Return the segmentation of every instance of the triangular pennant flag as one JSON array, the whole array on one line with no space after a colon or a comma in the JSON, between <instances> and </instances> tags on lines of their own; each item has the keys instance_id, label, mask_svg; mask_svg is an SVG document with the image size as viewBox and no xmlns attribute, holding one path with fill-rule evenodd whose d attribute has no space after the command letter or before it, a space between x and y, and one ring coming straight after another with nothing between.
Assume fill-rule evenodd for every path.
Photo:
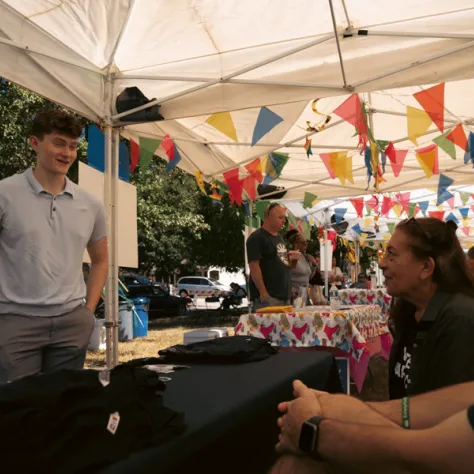
<instances>
[{"instance_id":1,"label":"triangular pennant flag","mask_svg":"<svg viewBox=\"0 0 474 474\"><path fill-rule=\"evenodd\" d=\"M319 155L325 166L329 174L332 179L335 179L336 176L333 168L332 167L330 162L331 160L330 154L321 154Z\"/></svg>"},{"instance_id":2,"label":"triangular pennant flag","mask_svg":"<svg viewBox=\"0 0 474 474\"><path fill-rule=\"evenodd\" d=\"M387 223L387 227L389 231L390 234L393 234L395 227L396 224L394 223Z\"/></svg>"},{"instance_id":3,"label":"triangular pennant flag","mask_svg":"<svg viewBox=\"0 0 474 474\"><path fill-rule=\"evenodd\" d=\"M255 180L253 176L246 176L242 181L243 191L244 189L248 196L251 200L255 200L257 193L256 187L257 185Z\"/></svg>"},{"instance_id":4,"label":"triangular pennant flag","mask_svg":"<svg viewBox=\"0 0 474 474\"><path fill-rule=\"evenodd\" d=\"M256 212L259 218L263 221L264 221L265 217L265 212L266 208L270 205L270 201L259 201L255 204L256 210Z\"/></svg>"},{"instance_id":5,"label":"triangular pennant flag","mask_svg":"<svg viewBox=\"0 0 474 474\"><path fill-rule=\"evenodd\" d=\"M418 145L417 139L423 136L432 124L432 121L428 114L424 111L407 105L407 120L408 138L415 146L419 146Z\"/></svg>"},{"instance_id":6,"label":"triangular pennant flag","mask_svg":"<svg viewBox=\"0 0 474 474\"><path fill-rule=\"evenodd\" d=\"M468 225L468 227L464 227L460 230L467 236L470 236L470 228Z\"/></svg>"},{"instance_id":7,"label":"triangular pennant flag","mask_svg":"<svg viewBox=\"0 0 474 474\"><path fill-rule=\"evenodd\" d=\"M350 201L356 211L358 217L362 218L363 217L364 203L364 198L352 198L354 199L350 199Z\"/></svg>"},{"instance_id":8,"label":"triangular pennant flag","mask_svg":"<svg viewBox=\"0 0 474 474\"><path fill-rule=\"evenodd\" d=\"M368 128L366 119L360 98L357 94L353 94L332 112L336 115L348 122L356 128L359 136L358 149L363 150L368 140Z\"/></svg>"},{"instance_id":9,"label":"triangular pennant flag","mask_svg":"<svg viewBox=\"0 0 474 474\"><path fill-rule=\"evenodd\" d=\"M451 132L447 134L446 138L466 152L468 148L467 138L462 124L458 124Z\"/></svg>"},{"instance_id":10,"label":"triangular pennant flag","mask_svg":"<svg viewBox=\"0 0 474 474\"><path fill-rule=\"evenodd\" d=\"M306 151L306 152L308 159L310 155L313 155L311 146L312 142L312 140L307 137L306 138L306 139L304 147Z\"/></svg>"},{"instance_id":11,"label":"triangular pennant flag","mask_svg":"<svg viewBox=\"0 0 474 474\"><path fill-rule=\"evenodd\" d=\"M343 208L335 208L334 210L336 223L338 223L342 222L346 213L347 209Z\"/></svg>"},{"instance_id":12,"label":"triangular pennant flag","mask_svg":"<svg viewBox=\"0 0 474 474\"><path fill-rule=\"evenodd\" d=\"M234 123L231 116L230 112L223 112L214 114L207 119L206 122L207 123L231 139L236 142L238 141L237 134Z\"/></svg>"},{"instance_id":13,"label":"triangular pennant flag","mask_svg":"<svg viewBox=\"0 0 474 474\"><path fill-rule=\"evenodd\" d=\"M429 211L429 216L433 218L439 219L439 220L443 221L445 213L445 211Z\"/></svg>"},{"instance_id":14,"label":"triangular pennant flag","mask_svg":"<svg viewBox=\"0 0 474 474\"><path fill-rule=\"evenodd\" d=\"M318 196L314 194L307 192L305 192L304 196L303 207L307 209L311 209L314 206L318 199Z\"/></svg>"},{"instance_id":15,"label":"triangular pennant flag","mask_svg":"<svg viewBox=\"0 0 474 474\"><path fill-rule=\"evenodd\" d=\"M223 173L224 180L229 187L229 196L231 203L235 202L239 207L242 203L242 199L243 185L242 179L241 181L239 177L239 172L238 168L236 168Z\"/></svg>"},{"instance_id":16,"label":"triangular pennant flag","mask_svg":"<svg viewBox=\"0 0 474 474\"><path fill-rule=\"evenodd\" d=\"M397 203L393 206L393 210L395 214L398 218L400 217L403 211L401 204Z\"/></svg>"},{"instance_id":17,"label":"triangular pennant flag","mask_svg":"<svg viewBox=\"0 0 474 474\"><path fill-rule=\"evenodd\" d=\"M359 224L358 223L352 227L352 229L356 234L361 235L362 232Z\"/></svg>"},{"instance_id":18,"label":"triangular pennant flag","mask_svg":"<svg viewBox=\"0 0 474 474\"><path fill-rule=\"evenodd\" d=\"M463 205L466 205L470 198L471 197L469 193L463 192L459 192L459 195Z\"/></svg>"},{"instance_id":19,"label":"triangular pennant flag","mask_svg":"<svg viewBox=\"0 0 474 474\"><path fill-rule=\"evenodd\" d=\"M366 204L367 205L376 213L378 213L379 207L379 200L376 196L372 195L372 198L367 201Z\"/></svg>"},{"instance_id":20,"label":"triangular pennant flag","mask_svg":"<svg viewBox=\"0 0 474 474\"><path fill-rule=\"evenodd\" d=\"M145 137L139 137L140 155L140 166L145 168L148 167L151 162L152 161L157 149L161 145L162 141L158 139L149 138Z\"/></svg>"},{"instance_id":21,"label":"triangular pennant flag","mask_svg":"<svg viewBox=\"0 0 474 474\"><path fill-rule=\"evenodd\" d=\"M381 215L384 216L388 216L388 215L394 204L392 199L388 196L384 196L382 204Z\"/></svg>"},{"instance_id":22,"label":"triangular pennant flag","mask_svg":"<svg viewBox=\"0 0 474 474\"><path fill-rule=\"evenodd\" d=\"M456 153L455 144L451 141L447 139L447 135L449 135L451 131L449 131L433 139L433 142L438 145L441 149L453 159L455 160L456 158Z\"/></svg>"},{"instance_id":23,"label":"triangular pennant flag","mask_svg":"<svg viewBox=\"0 0 474 474\"><path fill-rule=\"evenodd\" d=\"M259 183L262 183L263 179L262 170L262 164L260 158L258 158L246 165L245 164L245 169L250 173L248 174Z\"/></svg>"},{"instance_id":24,"label":"triangular pennant flag","mask_svg":"<svg viewBox=\"0 0 474 474\"><path fill-rule=\"evenodd\" d=\"M266 107L262 107L260 110L253 133L252 142L252 147L256 144L266 135L274 128L280 123L283 122L283 118Z\"/></svg>"},{"instance_id":25,"label":"triangular pennant flag","mask_svg":"<svg viewBox=\"0 0 474 474\"><path fill-rule=\"evenodd\" d=\"M166 134L163 138L162 142L161 143L161 147L164 149L167 156L170 160L173 160L174 158L175 145L169 134Z\"/></svg>"},{"instance_id":26,"label":"triangular pennant flag","mask_svg":"<svg viewBox=\"0 0 474 474\"><path fill-rule=\"evenodd\" d=\"M422 213L426 216L427 211L429 206L429 201L422 201L424 202L419 202L418 205L419 206Z\"/></svg>"},{"instance_id":27,"label":"triangular pennant flag","mask_svg":"<svg viewBox=\"0 0 474 474\"><path fill-rule=\"evenodd\" d=\"M398 177L402 169L408 150L396 150L394 147L392 142L390 142L386 149L385 154L389 158L392 170L395 177Z\"/></svg>"},{"instance_id":28,"label":"triangular pennant flag","mask_svg":"<svg viewBox=\"0 0 474 474\"><path fill-rule=\"evenodd\" d=\"M212 199L217 201L221 201L223 197L224 193L219 187L217 183L216 182L211 185L211 194L208 196ZM248 205L248 201L244 204Z\"/></svg>"},{"instance_id":29,"label":"triangular pennant flag","mask_svg":"<svg viewBox=\"0 0 474 474\"><path fill-rule=\"evenodd\" d=\"M353 184L354 182L352 172L352 157L347 157L347 151L338 152L330 153L330 162L331 166L334 171L335 175L340 181L342 185L345 185L346 180Z\"/></svg>"},{"instance_id":30,"label":"triangular pennant flag","mask_svg":"<svg viewBox=\"0 0 474 474\"><path fill-rule=\"evenodd\" d=\"M396 197L398 201L401 205L403 210L406 212L408 212L410 205L410 192L405 192L407 193L398 193L396 196Z\"/></svg>"},{"instance_id":31,"label":"triangular pennant flag","mask_svg":"<svg viewBox=\"0 0 474 474\"><path fill-rule=\"evenodd\" d=\"M371 226L373 222L373 218L371 217L365 217L364 220L364 224L363 222L364 228L366 228Z\"/></svg>"},{"instance_id":32,"label":"triangular pennant flag","mask_svg":"<svg viewBox=\"0 0 474 474\"><path fill-rule=\"evenodd\" d=\"M460 209L459 210L459 211L462 217L464 218L468 218L469 210L471 209L467 208L462 208Z\"/></svg>"},{"instance_id":33,"label":"triangular pennant flag","mask_svg":"<svg viewBox=\"0 0 474 474\"><path fill-rule=\"evenodd\" d=\"M459 220L452 212L447 216L446 221L450 221L450 220L455 222L458 223L459 221Z\"/></svg>"},{"instance_id":34,"label":"triangular pennant flag","mask_svg":"<svg viewBox=\"0 0 474 474\"><path fill-rule=\"evenodd\" d=\"M371 205L366 204L365 208L366 208L367 215L369 216L371 215L373 210L370 206Z\"/></svg>"},{"instance_id":35,"label":"triangular pennant flag","mask_svg":"<svg viewBox=\"0 0 474 474\"><path fill-rule=\"evenodd\" d=\"M140 149L138 143L136 142L132 139L130 139L130 164L129 171L132 172L135 170L138 165L140 156Z\"/></svg>"},{"instance_id":36,"label":"triangular pennant flag","mask_svg":"<svg viewBox=\"0 0 474 474\"><path fill-rule=\"evenodd\" d=\"M263 165L264 170L266 175L264 180L264 184L268 184L279 177L281 173L289 158L288 154L284 153L271 152L265 157Z\"/></svg>"},{"instance_id":37,"label":"triangular pennant flag","mask_svg":"<svg viewBox=\"0 0 474 474\"><path fill-rule=\"evenodd\" d=\"M205 187L203 176L203 173L199 170L195 172L196 183L197 182L199 188L203 194L207 195L207 193Z\"/></svg>"},{"instance_id":38,"label":"triangular pennant flag","mask_svg":"<svg viewBox=\"0 0 474 474\"><path fill-rule=\"evenodd\" d=\"M362 247L365 243L367 238L368 238L368 234L366 233L361 233L359 239L360 244Z\"/></svg>"},{"instance_id":39,"label":"triangular pennant flag","mask_svg":"<svg viewBox=\"0 0 474 474\"><path fill-rule=\"evenodd\" d=\"M474 133L471 131L469 134L468 144L467 146L468 148L464 156L464 163L467 164L471 161L474 168Z\"/></svg>"},{"instance_id":40,"label":"triangular pennant flag","mask_svg":"<svg viewBox=\"0 0 474 474\"><path fill-rule=\"evenodd\" d=\"M444 132L444 105L445 87L445 83L441 83L428 89L415 93L413 96L420 104L441 132Z\"/></svg>"},{"instance_id":41,"label":"triangular pennant flag","mask_svg":"<svg viewBox=\"0 0 474 474\"><path fill-rule=\"evenodd\" d=\"M420 209L417 203L411 203L409 206L408 213L407 211L408 218L415 218Z\"/></svg>"},{"instance_id":42,"label":"triangular pennant flag","mask_svg":"<svg viewBox=\"0 0 474 474\"><path fill-rule=\"evenodd\" d=\"M440 174L437 192L437 200L436 205L438 206L449 199L453 198L453 194L448 191L447 192L447 188L453 184L454 180L443 174Z\"/></svg>"},{"instance_id":43,"label":"triangular pennant flag","mask_svg":"<svg viewBox=\"0 0 474 474\"><path fill-rule=\"evenodd\" d=\"M447 200L449 207L453 210L454 210L455 204L455 198L453 194L452 197Z\"/></svg>"},{"instance_id":44,"label":"triangular pennant flag","mask_svg":"<svg viewBox=\"0 0 474 474\"><path fill-rule=\"evenodd\" d=\"M435 174L439 174L438 155L438 149L436 145L431 145L422 149L416 150L416 155L420 165L422 168L427 178L431 178Z\"/></svg>"},{"instance_id":45,"label":"triangular pennant flag","mask_svg":"<svg viewBox=\"0 0 474 474\"><path fill-rule=\"evenodd\" d=\"M120 142L119 147L119 171L118 169L119 178L124 181L129 182L130 168L130 158L129 149L125 143L126 142Z\"/></svg>"},{"instance_id":46,"label":"triangular pennant flag","mask_svg":"<svg viewBox=\"0 0 474 474\"><path fill-rule=\"evenodd\" d=\"M172 154L173 158L170 158L167 168L167 173L168 173L174 169L181 160L181 156L179 151L176 145L174 145L174 149Z\"/></svg>"}]
</instances>

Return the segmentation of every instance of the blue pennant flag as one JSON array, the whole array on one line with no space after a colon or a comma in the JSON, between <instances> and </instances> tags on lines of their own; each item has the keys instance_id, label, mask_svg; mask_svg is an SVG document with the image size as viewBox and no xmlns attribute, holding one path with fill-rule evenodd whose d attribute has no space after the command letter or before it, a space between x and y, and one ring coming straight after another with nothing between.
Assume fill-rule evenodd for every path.
<instances>
[{"instance_id":1,"label":"blue pennant flag","mask_svg":"<svg viewBox=\"0 0 474 474\"><path fill-rule=\"evenodd\" d=\"M424 216L425 214L425 217L429 206L429 201L424 201L422 202L418 202L418 205Z\"/></svg>"},{"instance_id":2,"label":"blue pennant flag","mask_svg":"<svg viewBox=\"0 0 474 474\"><path fill-rule=\"evenodd\" d=\"M437 202L436 206L437 205L438 206L449 199L453 197L453 194L448 191L447 188L453 184L454 180L443 174L440 174L437 195L438 193Z\"/></svg>"},{"instance_id":3,"label":"blue pennant flag","mask_svg":"<svg viewBox=\"0 0 474 474\"><path fill-rule=\"evenodd\" d=\"M347 209L343 208L336 208L335 210L334 208L336 223L339 223L343 221Z\"/></svg>"},{"instance_id":4,"label":"blue pennant flag","mask_svg":"<svg viewBox=\"0 0 474 474\"><path fill-rule=\"evenodd\" d=\"M254 130L253 134L252 143L252 147L257 143L267 134L280 123L283 121L283 118L266 107L262 107L260 110Z\"/></svg>"},{"instance_id":5,"label":"blue pennant flag","mask_svg":"<svg viewBox=\"0 0 474 474\"><path fill-rule=\"evenodd\" d=\"M464 163L467 164L470 162L472 162L474 168L474 133L471 131L468 138L467 150L464 155Z\"/></svg>"},{"instance_id":6,"label":"blue pennant flag","mask_svg":"<svg viewBox=\"0 0 474 474\"><path fill-rule=\"evenodd\" d=\"M451 212L446 219L446 222L451 220L452 221L456 222L457 223L459 222L458 218Z\"/></svg>"},{"instance_id":7,"label":"blue pennant flag","mask_svg":"<svg viewBox=\"0 0 474 474\"><path fill-rule=\"evenodd\" d=\"M352 227L352 230L359 235L363 234L362 233L362 231L360 226L358 223Z\"/></svg>"},{"instance_id":8,"label":"blue pennant flag","mask_svg":"<svg viewBox=\"0 0 474 474\"><path fill-rule=\"evenodd\" d=\"M367 174L368 184L367 189L368 189L373 172L372 168L371 159L371 151L370 146L366 146L364 154L364 159L365 165L367 168Z\"/></svg>"},{"instance_id":9,"label":"blue pennant flag","mask_svg":"<svg viewBox=\"0 0 474 474\"><path fill-rule=\"evenodd\" d=\"M87 136L88 140L87 155L88 165L94 168L99 171L104 172L105 167L104 160L104 150L105 142L104 135L100 129L96 125L92 125L88 127L88 132Z\"/></svg>"},{"instance_id":10,"label":"blue pennant flag","mask_svg":"<svg viewBox=\"0 0 474 474\"><path fill-rule=\"evenodd\" d=\"M177 165L181 160L181 156L177 147L175 143L174 148L174 159L169 161L168 164L166 172L168 173L172 171Z\"/></svg>"},{"instance_id":11,"label":"blue pennant flag","mask_svg":"<svg viewBox=\"0 0 474 474\"><path fill-rule=\"evenodd\" d=\"M467 208L463 208L459 209L459 211L461 215L463 218L467 218L468 216L469 210L471 209Z\"/></svg>"},{"instance_id":12,"label":"blue pennant flag","mask_svg":"<svg viewBox=\"0 0 474 474\"><path fill-rule=\"evenodd\" d=\"M382 169L382 173L385 173L387 158L387 157L384 151L383 153L382 151L381 156L381 161Z\"/></svg>"},{"instance_id":13,"label":"blue pennant flag","mask_svg":"<svg viewBox=\"0 0 474 474\"><path fill-rule=\"evenodd\" d=\"M124 181L129 182L129 174L130 164L129 151L127 146L124 142L120 142L119 149L119 178Z\"/></svg>"},{"instance_id":14,"label":"blue pennant flag","mask_svg":"<svg viewBox=\"0 0 474 474\"><path fill-rule=\"evenodd\" d=\"M246 200L243 204L247 215L250 217L252 217L252 213L250 205L251 204L247 201Z\"/></svg>"}]
</instances>

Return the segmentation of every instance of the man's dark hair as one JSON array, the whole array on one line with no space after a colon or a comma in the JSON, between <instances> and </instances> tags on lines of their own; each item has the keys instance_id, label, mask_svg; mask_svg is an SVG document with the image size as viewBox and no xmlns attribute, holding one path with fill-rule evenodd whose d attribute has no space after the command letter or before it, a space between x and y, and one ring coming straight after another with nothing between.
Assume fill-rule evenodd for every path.
<instances>
[{"instance_id":1,"label":"man's dark hair","mask_svg":"<svg viewBox=\"0 0 474 474\"><path fill-rule=\"evenodd\" d=\"M54 109L49 109L37 113L33 121L32 130L32 135L42 140L45 135L55 132L72 138L79 138L82 133L82 126L79 120L73 115L62 110Z\"/></svg>"},{"instance_id":2,"label":"man's dark hair","mask_svg":"<svg viewBox=\"0 0 474 474\"><path fill-rule=\"evenodd\" d=\"M468 258L472 260L473 258L474 260L474 246L469 249L467 254Z\"/></svg>"}]
</instances>

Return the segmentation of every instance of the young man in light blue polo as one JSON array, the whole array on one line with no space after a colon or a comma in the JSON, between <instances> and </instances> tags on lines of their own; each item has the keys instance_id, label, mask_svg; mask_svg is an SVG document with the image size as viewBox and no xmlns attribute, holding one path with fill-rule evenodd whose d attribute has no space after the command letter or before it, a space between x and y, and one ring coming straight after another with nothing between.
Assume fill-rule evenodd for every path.
<instances>
[{"instance_id":1,"label":"young man in light blue polo","mask_svg":"<svg viewBox=\"0 0 474 474\"><path fill-rule=\"evenodd\" d=\"M88 343L94 324L94 312L106 280L108 264L105 209L97 199L70 181L66 175L77 156L78 140L82 132L82 126L74 116L59 110L48 110L37 114L34 120L30 142L37 155L37 165L25 172L0 181L0 383L5 383L23 376L67 368L78 369L83 367ZM86 288L82 272L83 254L87 247L92 264Z\"/></svg>"}]
</instances>

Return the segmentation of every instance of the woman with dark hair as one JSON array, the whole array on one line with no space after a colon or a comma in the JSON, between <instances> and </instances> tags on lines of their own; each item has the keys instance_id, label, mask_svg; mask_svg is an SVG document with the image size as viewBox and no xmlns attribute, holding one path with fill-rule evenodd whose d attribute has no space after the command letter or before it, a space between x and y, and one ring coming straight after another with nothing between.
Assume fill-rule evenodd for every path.
<instances>
[{"instance_id":1,"label":"woman with dark hair","mask_svg":"<svg viewBox=\"0 0 474 474\"><path fill-rule=\"evenodd\" d=\"M389 390L391 399L418 394L463 382L474 380L474 351L472 347L474 339L474 284L470 277L464 253L456 235L457 225L452 221L445 222L432 218L410 219L402 222L396 227L380 265L383 271L388 293L394 297L391 314L395 335L390 357L389 370Z\"/></svg>"}]
</instances>

